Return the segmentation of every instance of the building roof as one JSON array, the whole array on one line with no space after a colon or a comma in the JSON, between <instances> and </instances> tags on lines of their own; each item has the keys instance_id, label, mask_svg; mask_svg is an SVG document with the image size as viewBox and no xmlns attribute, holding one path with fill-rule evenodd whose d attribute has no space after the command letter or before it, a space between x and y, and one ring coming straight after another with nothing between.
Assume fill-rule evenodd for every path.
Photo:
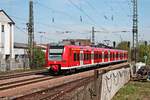
<instances>
[{"instance_id":1,"label":"building roof","mask_svg":"<svg viewBox=\"0 0 150 100\"><path fill-rule=\"evenodd\" d=\"M28 45L24 43L14 43L14 48L18 48L27 49L28 47Z\"/></svg>"},{"instance_id":2,"label":"building roof","mask_svg":"<svg viewBox=\"0 0 150 100\"><path fill-rule=\"evenodd\" d=\"M63 39L63 41L90 41L90 39Z\"/></svg>"},{"instance_id":3,"label":"building roof","mask_svg":"<svg viewBox=\"0 0 150 100\"><path fill-rule=\"evenodd\" d=\"M3 18L8 18L4 20L7 20L9 24L10 23L15 24L15 23L10 17L4 10L0 10L0 13L3 13L6 17L3 17L2 14L0 14L0 21L3 20L5 19Z\"/></svg>"},{"instance_id":4,"label":"building roof","mask_svg":"<svg viewBox=\"0 0 150 100\"><path fill-rule=\"evenodd\" d=\"M24 43L17 43L15 42L14 44L14 48L23 49L28 49L28 44ZM42 48L42 49L46 49L47 45L48 44L36 44L35 47Z\"/></svg>"}]
</instances>

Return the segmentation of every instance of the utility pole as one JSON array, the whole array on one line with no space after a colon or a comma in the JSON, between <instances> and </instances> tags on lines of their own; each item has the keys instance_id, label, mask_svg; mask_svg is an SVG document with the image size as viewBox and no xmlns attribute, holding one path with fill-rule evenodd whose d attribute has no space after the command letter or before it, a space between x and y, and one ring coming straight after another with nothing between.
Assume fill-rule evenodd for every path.
<instances>
[{"instance_id":1,"label":"utility pole","mask_svg":"<svg viewBox=\"0 0 150 100\"><path fill-rule=\"evenodd\" d=\"M137 0L133 0L133 27L132 31L133 35L133 56L132 54L133 58L134 62L135 60L135 64L138 60L138 6L137 8L138 4L137 6Z\"/></svg>"},{"instance_id":2,"label":"utility pole","mask_svg":"<svg viewBox=\"0 0 150 100\"><path fill-rule=\"evenodd\" d=\"M32 69L34 65L34 50L33 52L34 48L34 23L33 10L33 1L31 0L29 2L29 23L27 23L28 31L28 48L29 52L28 50L29 56L29 64Z\"/></svg>"},{"instance_id":3,"label":"utility pole","mask_svg":"<svg viewBox=\"0 0 150 100\"><path fill-rule=\"evenodd\" d=\"M92 28L92 46L96 45L95 44L95 31L93 26Z\"/></svg>"}]
</instances>

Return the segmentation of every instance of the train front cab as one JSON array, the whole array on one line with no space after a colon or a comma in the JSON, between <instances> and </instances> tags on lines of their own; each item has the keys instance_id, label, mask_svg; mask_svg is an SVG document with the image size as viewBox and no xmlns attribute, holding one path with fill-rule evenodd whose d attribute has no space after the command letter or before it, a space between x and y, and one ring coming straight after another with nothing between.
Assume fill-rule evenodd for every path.
<instances>
[{"instance_id":1,"label":"train front cab","mask_svg":"<svg viewBox=\"0 0 150 100\"><path fill-rule=\"evenodd\" d=\"M50 72L59 73L61 71L61 67L67 66L67 60L68 54L67 56L65 52L68 52L66 48L64 47L66 46L52 46L48 45L48 48L46 52L46 66L49 70Z\"/></svg>"}]
</instances>

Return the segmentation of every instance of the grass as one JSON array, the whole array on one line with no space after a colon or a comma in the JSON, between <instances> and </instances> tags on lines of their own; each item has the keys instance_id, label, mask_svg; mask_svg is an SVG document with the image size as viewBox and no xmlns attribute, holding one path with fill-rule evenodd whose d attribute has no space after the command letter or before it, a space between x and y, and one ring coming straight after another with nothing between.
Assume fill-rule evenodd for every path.
<instances>
[{"instance_id":1,"label":"grass","mask_svg":"<svg viewBox=\"0 0 150 100\"><path fill-rule=\"evenodd\" d=\"M114 96L112 100L150 100L150 82L142 82L134 81L130 81L129 83L124 86L124 87L120 89L116 95Z\"/></svg>"}]
</instances>

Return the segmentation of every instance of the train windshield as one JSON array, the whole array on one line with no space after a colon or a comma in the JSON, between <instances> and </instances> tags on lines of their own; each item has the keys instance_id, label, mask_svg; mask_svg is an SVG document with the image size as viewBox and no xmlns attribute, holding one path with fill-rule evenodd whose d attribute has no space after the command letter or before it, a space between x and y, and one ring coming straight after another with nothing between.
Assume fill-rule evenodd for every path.
<instances>
[{"instance_id":1,"label":"train windshield","mask_svg":"<svg viewBox=\"0 0 150 100\"><path fill-rule=\"evenodd\" d=\"M62 60L62 56L64 47L62 46L50 46L49 51L49 60L58 61Z\"/></svg>"}]
</instances>

